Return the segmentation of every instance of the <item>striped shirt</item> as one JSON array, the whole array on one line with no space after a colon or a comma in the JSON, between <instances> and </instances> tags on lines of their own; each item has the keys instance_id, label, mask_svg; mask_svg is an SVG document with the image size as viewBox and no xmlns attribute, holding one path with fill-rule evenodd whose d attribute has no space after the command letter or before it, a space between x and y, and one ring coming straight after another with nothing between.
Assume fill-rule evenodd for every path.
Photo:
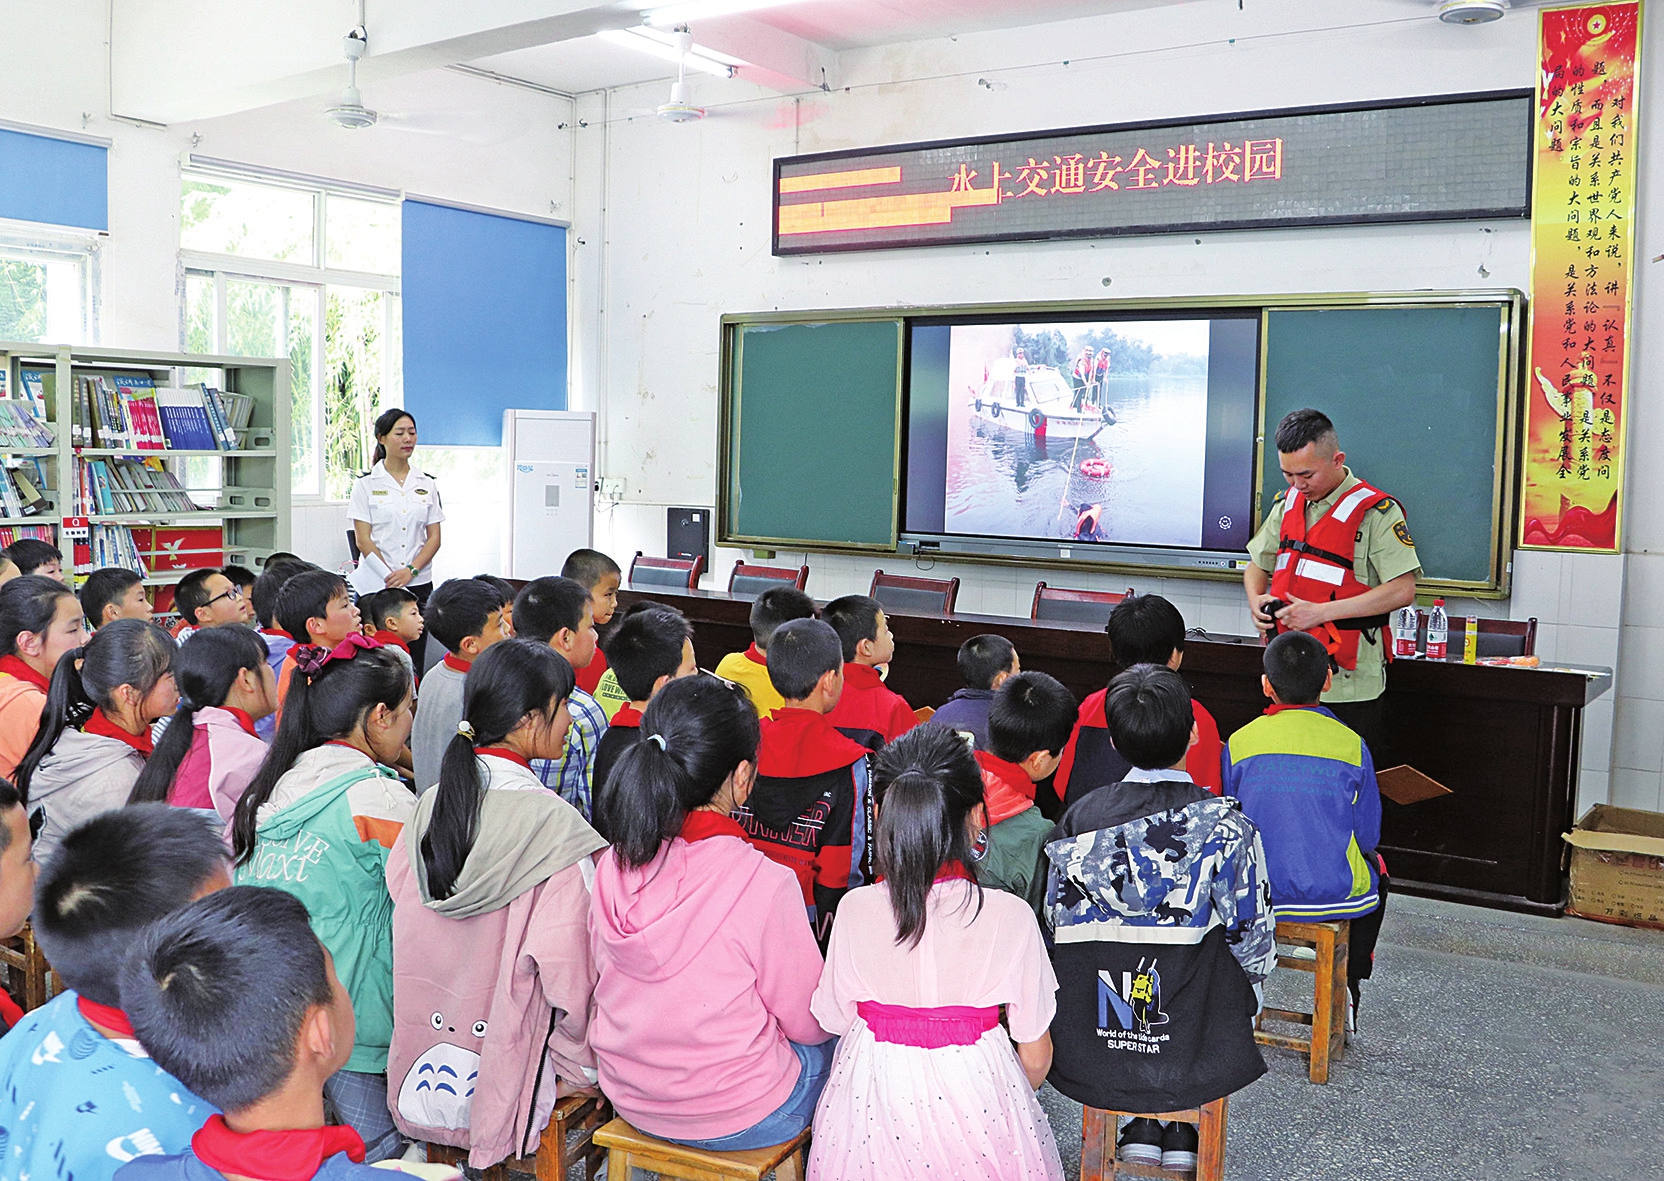
<instances>
[{"instance_id":1,"label":"striped shirt","mask_svg":"<svg viewBox=\"0 0 1664 1181\"><path fill-rule=\"evenodd\" d=\"M607 715L595 698L584 690L575 688L567 702L572 721L563 755L559 760L534 760L532 766L542 783L573 805L588 820L592 819L594 764L601 737L608 725Z\"/></svg>"}]
</instances>

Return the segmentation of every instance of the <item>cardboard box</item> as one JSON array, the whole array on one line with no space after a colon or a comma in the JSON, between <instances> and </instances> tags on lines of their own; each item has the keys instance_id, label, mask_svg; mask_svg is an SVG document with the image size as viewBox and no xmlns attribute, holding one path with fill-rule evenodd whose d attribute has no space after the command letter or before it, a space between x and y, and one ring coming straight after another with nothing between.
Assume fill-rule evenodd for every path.
<instances>
[{"instance_id":1,"label":"cardboard box","mask_svg":"<svg viewBox=\"0 0 1664 1181\"><path fill-rule=\"evenodd\" d=\"M1568 914L1631 926L1664 929L1664 813L1616 807L1603 804L1593 806L1563 838L1570 846L1570 900Z\"/></svg>"}]
</instances>

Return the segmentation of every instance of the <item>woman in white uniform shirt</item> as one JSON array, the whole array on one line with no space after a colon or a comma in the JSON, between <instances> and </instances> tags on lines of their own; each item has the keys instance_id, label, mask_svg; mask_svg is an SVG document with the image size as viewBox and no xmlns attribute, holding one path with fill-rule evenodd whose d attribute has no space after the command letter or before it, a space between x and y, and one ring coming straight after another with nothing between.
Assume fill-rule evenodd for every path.
<instances>
[{"instance_id":1,"label":"woman in white uniform shirt","mask_svg":"<svg viewBox=\"0 0 1664 1181\"><path fill-rule=\"evenodd\" d=\"M375 463L370 473L355 480L349 502L349 513L360 555L376 554L391 570L384 583L388 588L407 587L424 611L432 588L431 562L441 545L441 523L445 518L434 478L410 466L417 439L417 427L413 415L396 407L381 414L373 425L376 439ZM424 668L425 635L409 645L416 669Z\"/></svg>"}]
</instances>

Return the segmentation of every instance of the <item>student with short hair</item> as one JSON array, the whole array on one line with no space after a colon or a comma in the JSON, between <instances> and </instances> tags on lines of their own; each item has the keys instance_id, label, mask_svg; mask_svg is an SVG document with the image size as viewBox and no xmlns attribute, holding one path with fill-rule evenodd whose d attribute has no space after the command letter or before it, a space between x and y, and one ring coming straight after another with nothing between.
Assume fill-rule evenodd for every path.
<instances>
[{"instance_id":1,"label":"student with short hair","mask_svg":"<svg viewBox=\"0 0 1664 1181\"><path fill-rule=\"evenodd\" d=\"M413 812L415 802L391 766L402 754L411 729L414 695L410 672L397 657L361 635L353 633L332 649L305 643L292 650L296 670L272 750L236 805L231 829L239 883L286 889L305 902L317 935L332 954L351 997L356 1019L355 1045L346 1066L330 1078L325 1090L343 1117L365 1139L371 1163L401 1152L401 1138L388 1111L386 1069L392 1022L392 904L385 879L388 853Z\"/></svg>"},{"instance_id":2,"label":"student with short hair","mask_svg":"<svg viewBox=\"0 0 1664 1181\"><path fill-rule=\"evenodd\" d=\"M177 584L173 602L185 626L181 639L198 629L247 623L250 613L241 589L217 569L195 570Z\"/></svg>"},{"instance_id":3,"label":"student with short hair","mask_svg":"<svg viewBox=\"0 0 1664 1181\"><path fill-rule=\"evenodd\" d=\"M516 592L512 584L505 579L495 575L485 574L472 576L477 580L485 583L497 591L503 610L503 630L506 637L515 635L512 620L513 604L516 597Z\"/></svg>"},{"instance_id":4,"label":"student with short hair","mask_svg":"<svg viewBox=\"0 0 1664 1181\"><path fill-rule=\"evenodd\" d=\"M527 584L516 597L515 610L522 637L547 644L566 659L576 672L587 667L595 659L597 640L593 624L594 594L579 581L563 577L542 577ZM595 759L609 720L596 698L580 687L575 687L567 705L572 721L560 759L535 761L532 767L546 787L557 792L589 820L594 816Z\"/></svg>"},{"instance_id":5,"label":"student with short hair","mask_svg":"<svg viewBox=\"0 0 1664 1181\"><path fill-rule=\"evenodd\" d=\"M325 1126L324 1085L352 1052L354 1024L352 1006L328 953L311 930L304 905L283 891L238 886L198 900L149 926L125 958L121 974L122 996L135 1030L160 1065L219 1108L174 1155L139 1155L116 1171L122 1181L212 1181L229 1177L335 1181L372 1181L387 1174L364 1166L365 1144L351 1127Z\"/></svg>"},{"instance_id":6,"label":"student with short hair","mask_svg":"<svg viewBox=\"0 0 1664 1181\"><path fill-rule=\"evenodd\" d=\"M1050 675L1030 670L1004 680L991 703L988 718L988 748L975 752L985 788L987 810L984 853L976 866L979 882L1023 897L1037 913L1044 901L1043 847L1053 825L1035 804L1036 784L1053 773L1074 726L1077 704L1072 692Z\"/></svg>"},{"instance_id":7,"label":"student with short hair","mask_svg":"<svg viewBox=\"0 0 1664 1181\"><path fill-rule=\"evenodd\" d=\"M0 552L6 558L14 564L22 575L37 575L63 582L62 554L57 546L38 538L21 538Z\"/></svg>"},{"instance_id":8,"label":"student with short hair","mask_svg":"<svg viewBox=\"0 0 1664 1181\"><path fill-rule=\"evenodd\" d=\"M395 1123L410 1138L468 1148L473 1166L487 1169L506 1158L534 1154L557 1097L595 1083L594 1058L586 1043L594 981L588 933L593 856L607 844L565 800L545 790L531 769L529 760L560 752L569 720L564 705L575 684L569 664L545 644L513 638L492 646L473 663L465 682L462 719L444 753L438 784L423 794L389 858L386 883L393 900L394 1025L388 1065ZM462 1066L478 1078L471 1095L435 1088L436 1068Z\"/></svg>"},{"instance_id":9,"label":"student with short hair","mask_svg":"<svg viewBox=\"0 0 1664 1181\"><path fill-rule=\"evenodd\" d=\"M280 726L296 664L295 648L310 645L332 650L351 636L361 634L361 617L351 597L345 578L338 573L310 566L293 574L283 585L274 607L275 616L282 629L295 639L295 645L287 652L278 672L278 706L276 716Z\"/></svg>"},{"instance_id":10,"label":"student with short hair","mask_svg":"<svg viewBox=\"0 0 1664 1181\"><path fill-rule=\"evenodd\" d=\"M598 550L583 548L568 554L559 576L576 581L590 593L592 621L598 632L609 625L616 611L618 591L622 581L622 570L611 557ZM609 720L625 700L617 693L607 693L604 699L599 688L609 666L605 653L597 652L595 659L588 666L576 667L578 688L600 702Z\"/></svg>"},{"instance_id":11,"label":"student with short hair","mask_svg":"<svg viewBox=\"0 0 1664 1181\"><path fill-rule=\"evenodd\" d=\"M1350 920L1348 1029L1354 1028L1362 980L1369 979L1390 883L1378 853L1382 808L1371 752L1365 742L1319 701L1332 684L1332 666L1324 643L1308 632L1288 631L1276 636L1264 650L1262 688L1273 703L1264 714L1236 731L1227 745L1223 769L1225 788L1260 829L1265 848L1272 901L1279 918L1302 922Z\"/></svg>"},{"instance_id":12,"label":"student with short hair","mask_svg":"<svg viewBox=\"0 0 1664 1181\"><path fill-rule=\"evenodd\" d=\"M813 599L794 586L780 586L767 589L753 601L749 616L753 637L753 643L743 652L726 654L716 666L715 674L742 686L757 710L760 719L767 720L784 702L769 680L766 657L770 638L778 626L796 619L815 618L816 609Z\"/></svg>"},{"instance_id":13,"label":"student with short hair","mask_svg":"<svg viewBox=\"0 0 1664 1181\"><path fill-rule=\"evenodd\" d=\"M829 624L817 619L800 619L781 625L770 638L769 678L785 702L761 727L756 786L733 816L756 848L797 874L805 907L818 941L824 948L838 903L848 890L866 883L870 869L871 800L868 749L840 732L829 719L844 687L843 645Z\"/></svg>"},{"instance_id":14,"label":"student with short hair","mask_svg":"<svg viewBox=\"0 0 1664 1181\"><path fill-rule=\"evenodd\" d=\"M242 593L245 606L245 624L253 621L253 613L251 593L258 576L251 569L238 564L228 564L220 570Z\"/></svg>"},{"instance_id":15,"label":"student with short hair","mask_svg":"<svg viewBox=\"0 0 1664 1181\"><path fill-rule=\"evenodd\" d=\"M258 632L268 649L268 662L275 676L281 678L284 659L296 642L295 638L277 622L275 611L278 594L289 579L299 572L316 567L292 555L272 555L257 578L249 599ZM257 735L269 743L275 733L277 717L276 712L256 722ZM277 701L281 707L283 685L280 679Z\"/></svg>"},{"instance_id":16,"label":"student with short hair","mask_svg":"<svg viewBox=\"0 0 1664 1181\"><path fill-rule=\"evenodd\" d=\"M878 670L894 657L895 645L883 608L876 600L864 595L848 595L832 601L822 610L821 617L839 636L845 662L843 690L830 722L845 735L875 751L918 724L912 709L902 697L886 686Z\"/></svg>"},{"instance_id":17,"label":"student with short hair","mask_svg":"<svg viewBox=\"0 0 1664 1181\"><path fill-rule=\"evenodd\" d=\"M148 926L195 898L229 886L225 846L220 836L193 814L157 804L101 814L67 834L53 858L41 866L33 916L35 938L66 990L45 1005L26 1014L0 1042L0 1127L6 1128L5 1176L109 1181L122 1162L144 1154L182 1152L215 1107L148 1057L123 1009L118 977L123 955Z\"/></svg>"},{"instance_id":18,"label":"student with short hair","mask_svg":"<svg viewBox=\"0 0 1664 1181\"><path fill-rule=\"evenodd\" d=\"M1050 1126L1035 1094L1052 1062L1051 1026L1057 986L1033 913L1023 901L980 886L974 848L988 821L978 769L967 746L953 732L927 725L899 738L876 756L877 862L882 881L851 891L844 899L811 1008L822 1028L840 1038L830 1081L817 1108L809 1167L814 1176L832 1179L916 1176L922 1159L943 1177L1063 1179L1062 1165Z\"/></svg>"},{"instance_id":19,"label":"student with short hair","mask_svg":"<svg viewBox=\"0 0 1664 1181\"><path fill-rule=\"evenodd\" d=\"M1241 1089L1267 1070L1253 1037L1258 987L1276 964L1275 927L1260 833L1232 800L1215 797L1193 782L1184 767L1197 730L1188 688L1173 670L1146 662L1115 676L1104 699L1108 730L1131 767L1122 781L1094 788L1066 810L1044 848L1049 864L1045 919L1053 934L1053 961L1060 985L1051 1085L1086 1106L1117 1111L1160 1112L1195 1108ZM1123 1130L1117 1151L1124 1162L1170 1169L1194 1169L1198 1137L1194 1125L1134 1119Z\"/></svg>"},{"instance_id":20,"label":"student with short hair","mask_svg":"<svg viewBox=\"0 0 1664 1181\"><path fill-rule=\"evenodd\" d=\"M693 629L681 612L661 604L642 602L630 607L605 644L611 655L611 669L628 701L611 719L598 744L594 764L594 788L597 798L605 793L610 772L621 753L640 739L641 716L652 696L669 681L698 672L692 641ZM603 813L598 804L594 809L597 819Z\"/></svg>"},{"instance_id":21,"label":"student with short hair","mask_svg":"<svg viewBox=\"0 0 1664 1181\"><path fill-rule=\"evenodd\" d=\"M65 652L53 674L38 734L16 770L14 782L27 803L36 832L35 856L48 861L67 832L93 815L123 807L152 750L151 725L173 713L179 699L171 668L177 645L158 625L132 620L118 620L100 629L84 647Z\"/></svg>"},{"instance_id":22,"label":"student with short hair","mask_svg":"<svg viewBox=\"0 0 1664 1181\"><path fill-rule=\"evenodd\" d=\"M149 622L153 619L153 609L146 595L141 578L136 572L122 567L104 567L92 572L82 585L79 597L88 626L94 630L117 618L129 618Z\"/></svg>"},{"instance_id":23,"label":"student with short hair","mask_svg":"<svg viewBox=\"0 0 1664 1181\"><path fill-rule=\"evenodd\" d=\"M373 639L410 660L412 674L419 688L422 670L415 669L410 646L425 634L425 623L416 596L405 587L390 587L359 598L357 604L361 614L363 630Z\"/></svg>"},{"instance_id":24,"label":"student with short hair","mask_svg":"<svg viewBox=\"0 0 1664 1181\"><path fill-rule=\"evenodd\" d=\"M128 798L128 803L165 802L174 806L211 810L229 827L237 803L269 751L257 734L256 723L276 709L276 680L266 660L267 650L259 635L244 625L199 630L185 641L174 657L172 671L178 694L178 709L167 722Z\"/></svg>"},{"instance_id":25,"label":"student with short hair","mask_svg":"<svg viewBox=\"0 0 1664 1181\"><path fill-rule=\"evenodd\" d=\"M1186 623L1173 603L1158 595L1134 595L1122 600L1113 609L1105 629L1110 639L1111 655L1116 673L1143 663L1164 666L1176 672L1183 663ZM1132 765L1110 740L1105 715L1107 689L1090 695L1081 705L1075 732L1069 742L1052 783L1065 808L1095 788L1122 780ZM1193 697L1191 705L1199 736L1186 758L1186 769L1192 780L1217 796L1222 792L1220 765L1222 749L1218 728L1210 712Z\"/></svg>"},{"instance_id":26,"label":"student with short hair","mask_svg":"<svg viewBox=\"0 0 1664 1181\"><path fill-rule=\"evenodd\" d=\"M757 851L731 816L744 810L757 778L758 724L748 699L730 683L702 674L673 681L654 697L643 716L643 740L624 753L616 767L602 817L615 842L598 858L590 920L591 947L598 976L589 1036L597 1061L600 1086L623 1118L651 1135L717 1150L757 1148L789 1141L809 1125L832 1059L833 1046L808 1007L822 965L792 874Z\"/></svg>"},{"instance_id":27,"label":"student with short hair","mask_svg":"<svg viewBox=\"0 0 1664 1181\"><path fill-rule=\"evenodd\" d=\"M62 655L82 645L88 636L79 599L62 582L36 575L25 575L0 585L0 776L12 777L39 730L52 675Z\"/></svg>"},{"instance_id":28,"label":"student with short hair","mask_svg":"<svg viewBox=\"0 0 1664 1181\"><path fill-rule=\"evenodd\" d=\"M498 589L475 578L450 578L431 594L424 618L427 630L447 651L443 659L425 674L420 711L410 740L418 793L437 783L441 760L461 718L465 678L474 660L493 645L508 637L504 629L505 610Z\"/></svg>"},{"instance_id":29,"label":"student with short hair","mask_svg":"<svg viewBox=\"0 0 1664 1181\"><path fill-rule=\"evenodd\" d=\"M991 633L971 637L960 646L957 657L958 672L966 687L957 690L931 717L930 722L958 732L971 734L977 751L989 749L988 720L994 695L1007 680L1021 672L1020 660L1015 648L1006 637Z\"/></svg>"}]
</instances>

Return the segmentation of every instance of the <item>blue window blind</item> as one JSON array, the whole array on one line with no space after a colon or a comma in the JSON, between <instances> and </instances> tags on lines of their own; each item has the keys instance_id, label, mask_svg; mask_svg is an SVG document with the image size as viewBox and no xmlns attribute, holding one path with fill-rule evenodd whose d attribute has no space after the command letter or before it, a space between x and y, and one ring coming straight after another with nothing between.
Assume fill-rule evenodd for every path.
<instances>
[{"instance_id":1,"label":"blue window blind","mask_svg":"<svg viewBox=\"0 0 1664 1181\"><path fill-rule=\"evenodd\" d=\"M0 173L7 181L0 189L0 217L103 231L108 230L108 196L107 149L102 146L0 128Z\"/></svg>"},{"instance_id":2,"label":"blue window blind","mask_svg":"<svg viewBox=\"0 0 1664 1181\"><path fill-rule=\"evenodd\" d=\"M424 444L500 446L504 409L565 409L567 384L566 230L558 226L406 199L402 207L402 291L405 407L416 416Z\"/></svg>"}]
</instances>

